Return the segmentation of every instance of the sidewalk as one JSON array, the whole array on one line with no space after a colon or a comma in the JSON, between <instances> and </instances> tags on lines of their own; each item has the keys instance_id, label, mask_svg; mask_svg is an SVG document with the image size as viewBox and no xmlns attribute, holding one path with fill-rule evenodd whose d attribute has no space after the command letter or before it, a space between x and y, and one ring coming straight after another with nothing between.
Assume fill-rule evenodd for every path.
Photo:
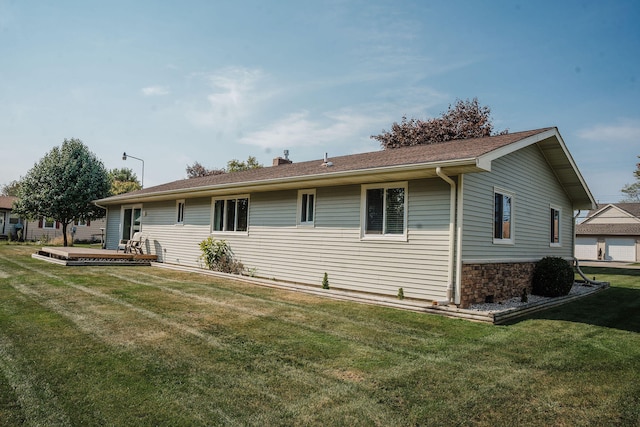
<instances>
[{"instance_id":1,"label":"sidewalk","mask_svg":"<svg viewBox=\"0 0 640 427\"><path fill-rule=\"evenodd\" d=\"M611 261L579 261L580 267L596 267L615 268L636 269L640 269L640 264L638 263L625 262Z\"/></svg>"}]
</instances>

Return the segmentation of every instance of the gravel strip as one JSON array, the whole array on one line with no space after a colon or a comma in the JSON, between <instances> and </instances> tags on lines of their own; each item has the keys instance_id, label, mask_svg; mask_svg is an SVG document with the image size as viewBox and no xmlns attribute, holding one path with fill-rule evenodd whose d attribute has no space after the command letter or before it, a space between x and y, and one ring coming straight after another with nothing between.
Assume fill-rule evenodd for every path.
<instances>
[{"instance_id":1,"label":"gravel strip","mask_svg":"<svg viewBox=\"0 0 640 427\"><path fill-rule=\"evenodd\" d=\"M515 297L505 301L494 303L490 303L474 304L469 307L468 310L479 311L493 313L515 308L527 306L527 305L539 302L553 300L554 298L528 294L528 302L522 302L520 297ZM574 283L574 284L568 295L571 296L584 294L592 292L600 288L599 286L580 283Z\"/></svg>"}]
</instances>

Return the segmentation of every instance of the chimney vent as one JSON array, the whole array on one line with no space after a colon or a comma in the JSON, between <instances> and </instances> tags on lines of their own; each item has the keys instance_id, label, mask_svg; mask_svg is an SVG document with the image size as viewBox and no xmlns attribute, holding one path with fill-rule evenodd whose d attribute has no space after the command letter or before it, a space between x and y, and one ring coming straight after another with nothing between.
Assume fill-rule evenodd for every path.
<instances>
[{"instance_id":1,"label":"chimney vent","mask_svg":"<svg viewBox=\"0 0 640 427\"><path fill-rule=\"evenodd\" d=\"M284 158L280 157L277 157L273 159L273 166L277 166L285 164L291 164L292 162L289 158L289 150L284 150Z\"/></svg>"}]
</instances>

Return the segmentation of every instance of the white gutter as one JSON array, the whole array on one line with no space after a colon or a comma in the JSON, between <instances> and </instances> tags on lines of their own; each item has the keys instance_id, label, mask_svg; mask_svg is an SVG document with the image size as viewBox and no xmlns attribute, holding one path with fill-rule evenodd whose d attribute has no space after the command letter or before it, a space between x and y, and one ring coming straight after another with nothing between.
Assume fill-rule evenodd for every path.
<instances>
[{"instance_id":1,"label":"white gutter","mask_svg":"<svg viewBox=\"0 0 640 427\"><path fill-rule=\"evenodd\" d=\"M455 221L456 203L455 205L456 197L456 184L452 179L442 172L441 167L436 167L436 174L442 179L449 184L451 188L450 195L450 209L449 244L448 267L448 273L447 302L453 302L453 293L454 287L453 280L453 276L455 248ZM455 299L459 299L456 291Z\"/></svg>"}]
</instances>

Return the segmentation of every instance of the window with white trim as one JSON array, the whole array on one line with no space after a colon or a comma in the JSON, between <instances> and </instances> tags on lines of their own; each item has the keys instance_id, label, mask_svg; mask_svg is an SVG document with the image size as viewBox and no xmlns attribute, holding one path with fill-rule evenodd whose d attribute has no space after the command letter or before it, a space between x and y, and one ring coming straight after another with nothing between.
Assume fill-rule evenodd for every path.
<instances>
[{"instance_id":1,"label":"window with white trim","mask_svg":"<svg viewBox=\"0 0 640 427\"><path fill-rule=\"evenodd\" d=\"M314 225L316 193L315 189L311 190L298 190L298 225L312 226Z\"/></svg>"},{"instance_id":2,"label":"window with white trim","mask_svg":"<svg viewBox=\"0 0 640 427\"><path fill-rule=\"evenodd\" d=\"M50 218L44 218L42 222L42 228L47 229L55 229L56 227L56 221Z\"/></svg>"},{"instance_id":3,"label":"window with white trim","mask_svg":"<svg viewBox=\"0 0 640 427\"><path fill-rule=\"evenodd\" d=\"M236 197L213 198L213 232L247 232L248 228L248 220L249 196L234 196Z\"/></svg>"},{"instance_id":4,"label":"window with white trim","mask_svg":"<svg viewBox=\"0 0 640 427\"><path fill-rule=\"evenodd\" d=\"M381 236L390 237L406 237L407 211L407 182L397 183L365 185L362 186L362 199L361 204L362 208L361 219L362 237L369 237Z\"/></svg>"},{"instance_id":5,"label":"window with white trim","mask_svg":"<svg viewBox=\"0 0 640 427\"><path fill-rule=\"evenodd\" d=\"M493 239L494 243L513 243L514 211L514 195L500 190L494 190L494 230Z\"/></svg>"},{"instance_id":6,"label":"window with white trim","mask_svg":"<svg viewBox=\"0 0 640 427\"><path fill-rule=\"evenodd\" d=\"M185 201L184 199L182 200L177 200L176 205L176 224L183 224L184 222L184 215Z\"/></svg>"},{"instance_id":7,"label":"window with white trim","mask_svg":"<svg viewBox=\"0 0 640 427\"><path fill-rule=\"evenodd\" d=\"M561 211L559 208L552 206L550 208L550 246L561 246L560 235Z\"/></svg>"}]
</instances>

